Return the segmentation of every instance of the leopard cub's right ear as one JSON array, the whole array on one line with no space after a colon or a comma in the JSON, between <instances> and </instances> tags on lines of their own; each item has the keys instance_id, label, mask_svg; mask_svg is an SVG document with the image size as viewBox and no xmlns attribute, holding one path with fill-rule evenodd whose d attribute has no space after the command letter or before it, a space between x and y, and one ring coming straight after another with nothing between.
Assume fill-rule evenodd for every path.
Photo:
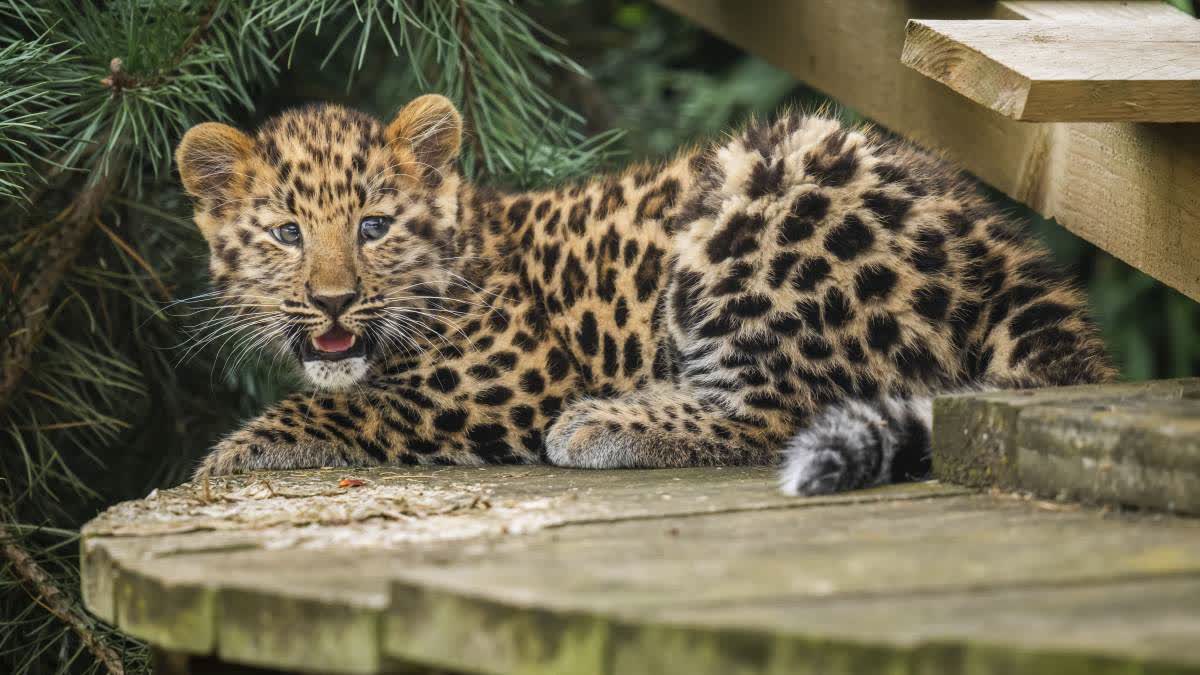
<instances>
[{"instance_id":1,"label":"leopard cub's right ear","mask_svg":"<svg viewBox=\"0 0 1200 675\"><path fill-rule=\"evenodd\" d=\"M239 175L238 165L249 157L253 148L252 138L235 128L224 124L208 122L194 126L185 134L175 152L175 157L185 191L196 198L229 198L234 179Z\"/></svg>"}]
</instances>

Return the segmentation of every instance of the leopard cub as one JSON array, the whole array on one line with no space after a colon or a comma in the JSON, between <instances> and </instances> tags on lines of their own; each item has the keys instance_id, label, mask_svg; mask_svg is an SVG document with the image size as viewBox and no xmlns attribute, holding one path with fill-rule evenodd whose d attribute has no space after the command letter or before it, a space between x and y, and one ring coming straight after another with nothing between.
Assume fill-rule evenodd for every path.
<instances>
[{"instance_id":1,"label":"leopard cub","mask_svg":"<svg viewBox=\"0 0 1200 675\"><path fill-rule=\"evenodd\" d=\"M955 390L1060 385L1105 381L1114 375L1083 301L1037 243L979 195L972 183L925 152L822 117L788 113L665 161L542 191L506 193L468 182L454 169L462 137L462 119L448 99L430 94L410 102L387 124L339 106L319 105L283 113L250 135L222 124L200 124L187 133L175 154L185 188L195 199L195 221L209 243L216 298L263 339L289 352L315 389L288 397L221 441L197 470L201 474L333 465L535 463L598 468L780 463L785 492L816 495L924 475L929 465L930 396Z\"/></svg>"}]
</instances>

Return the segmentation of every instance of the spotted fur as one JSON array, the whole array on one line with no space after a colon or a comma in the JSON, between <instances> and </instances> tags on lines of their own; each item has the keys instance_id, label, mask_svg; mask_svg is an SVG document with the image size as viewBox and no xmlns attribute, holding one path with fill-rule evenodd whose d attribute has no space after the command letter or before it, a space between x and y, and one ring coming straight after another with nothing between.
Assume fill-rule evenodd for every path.
<instances>
[{"instance_id":1,"label":"spotted fur","mask_svg":"<svg viewBox=\"0 0 1200 675\"><path fill-rule=\"evenodd\" d=\"M327 387L289 397L220 442L198 471L214 473L324 465L538 462L581 467L663 467L784 462L784 490L809 495L924 474L928 459L929 396L966 387L1051 386L1108 380L1113 374L1080 295L1024 230L983 200L970 182L928 154L829 119L788 113L667 161L544 191L504 193L463 181L453 168L460 137L460 117L442 97L421 97L388 125L332 105L285 113L250 137L218 124L190 131L177 153L185 185L196 200L196 220L212 246L212 273L220 296L273 328L277 342L295 348L338 323L367 344L362 368L326 364L314 381ZM315 292L354 294L354 303L336 318L309 301ZM363 241L356 228L366 216L387 217L392 227L381 240ZM298 223L304 244L284 247L268 234L282 222Z\"/></svg>"}]
</instances>

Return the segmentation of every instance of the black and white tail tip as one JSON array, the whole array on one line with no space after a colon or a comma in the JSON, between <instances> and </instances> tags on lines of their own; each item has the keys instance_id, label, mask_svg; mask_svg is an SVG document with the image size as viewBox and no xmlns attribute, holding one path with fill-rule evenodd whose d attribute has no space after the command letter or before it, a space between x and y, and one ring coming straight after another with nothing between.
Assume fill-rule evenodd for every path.
<instances>
[{"instance_id":1,"label":"black and white tail tip","mask_svg":"<svg viewBox=\"0 0 1200 675\"><path fill-rule=\"evenodd\" d=\"M795 435L785 448L780 484L784 494L804 496L821 495L901 481L926 478L930 470L930 432L932 421L932 399L928 397L902 398L886 397L872 401L845 401L830 407L814 420L812 424Z\"/></svg>"}]
</instances>

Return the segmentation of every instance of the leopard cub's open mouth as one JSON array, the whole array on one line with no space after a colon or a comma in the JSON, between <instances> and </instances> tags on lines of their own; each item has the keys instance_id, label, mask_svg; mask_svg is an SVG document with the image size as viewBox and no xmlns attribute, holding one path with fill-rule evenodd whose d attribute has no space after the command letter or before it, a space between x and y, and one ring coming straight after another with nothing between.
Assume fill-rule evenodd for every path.
<instances>
[{"instance_id":1,"label":"leopard cub's open mouth","mask_svg":"<svg viewBox=\"0 0 1200 675\"><path fill-rule=\"evenodd\" d=\"M299 356L302 361L336 361L353 357L363 357L366 353L366 344L362 338L348 331L336 323L332 328L320 335L313 336L301 342Z\"/></svg>"}]
</instances>

